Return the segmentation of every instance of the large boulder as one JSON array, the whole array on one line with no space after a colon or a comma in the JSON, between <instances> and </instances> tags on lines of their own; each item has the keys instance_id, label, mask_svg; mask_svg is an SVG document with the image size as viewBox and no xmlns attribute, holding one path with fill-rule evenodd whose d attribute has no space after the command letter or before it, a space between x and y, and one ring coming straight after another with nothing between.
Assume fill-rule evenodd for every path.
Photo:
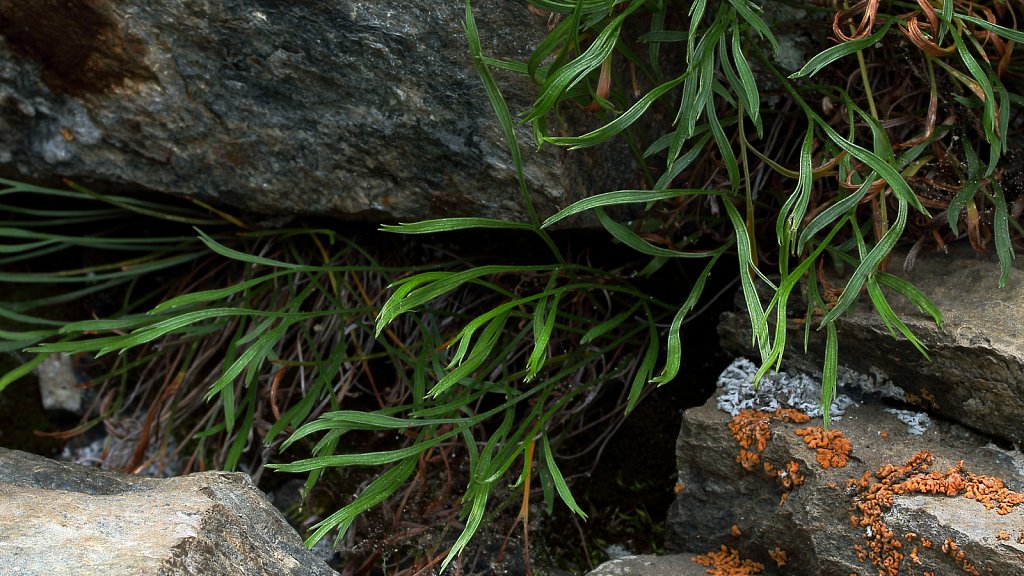
<instances>
[{"instance_id":1,"label":"large boulder","mask_svg":"<svg viewBox=\"0 0 1024 576\"><path fill-rule=\"evenodd\" d=\"M678 497L669 515L670 549L717 550L724 546L746 559L763 564L766 574L807 575L880 574L884 576L934 574L1024 574L1024 458L1019 451L1000 447L985 436L939 418L915 418L913 412L876 401L846 403L841 418L826 432L819 417L805 422L806 415L778 407L771 412L739 409L727 383L706 405L685 411L677 448L679 472Z\"/></svg>"},{"instance_id":2,"label":"large boulder","mask_svg":"<svg viewBox=\"0 0 1024 576\"><path fill-rule=\"evenodd\" d=\"M152 576L260 575L327 576L337 573L304 547L298 535L244 474L211 472L168 479L143 478L56 461L0 447L0 573L27 576L88 574Z\"/></svg>"},{"instance_id":3,"label":"large boulder","mask_svg":"<svg viewBox=\"0 0 1024 576\"><path fill-rule=\"evenodd\" d=\"M998 288L1000 270L994 255L980 256L963 244L952 246L948 254L934 253L918 256L910 272L902 271L905 255L896 255L889 270L903 277L931 298L946 318L941 328L901 295L889 294L889 304L927 348L926 358L905 337L894 338L866 297L853 310L837 319L840 363L859 372L883 373L903 391L903 400L985 433L1024 445L1024 334L1024 272L1014 267L1005 288ZM805 327L793 320L789 325L784 365L801 370L820 370L824 353L824 333L812 330L806 355L803 351ZM745 313L726 313L718 327L723 348L736 355L752 356L750 322Z\"/></svg>"},{"instance_id":4,"label":"large boulder","mask_svg":"<svg viewBox=\"0 0 1024 576\"><path fill-rule=\"evenodd\" d=\"M223 203L245 210L273 214L320 214L378 220L404 220L463 215L526 219L505 139L472 63L462 25L465 15L463 2L372 0L319 1L105 0L0 0L0 174L51 181L62 176L114 188L147 189ZM616 147L565 157L553 146L534 152L527 126L518 128L536 209L547 214L595 190L613 189L632 173L628 152ZM547 19L529 12L526 3L480 0L472 4L487 55L524 61L546 32ZM525 110L537 95L531 80L498 72L499 80L513 113Z\"/></svg>"}]
</instances>

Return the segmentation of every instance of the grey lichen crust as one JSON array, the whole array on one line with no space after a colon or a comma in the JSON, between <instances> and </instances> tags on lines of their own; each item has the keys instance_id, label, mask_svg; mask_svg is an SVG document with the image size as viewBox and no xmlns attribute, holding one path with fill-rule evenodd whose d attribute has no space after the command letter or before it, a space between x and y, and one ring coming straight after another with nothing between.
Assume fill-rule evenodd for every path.
<instances>
[{"instance_id":1,"label":"grey lichen crust","mask_svg":"<svg viewBox=\"0 0 1024 576\"><path fill-rule=\"evenodd\" d=\"M1024 305L1024 276L1018 268L1024 261L1018 259L1005 287L998 288L999 264L993 257L980 256L964 243L950 246L948 254L936 253L918 256L914 268L906 273L893 264L889 271L901 276L929 296L946 319L941 327L908 300L894 296L889 303L927 348L927 358L904 338L894 338L869 302L862 302L838 319L839 363L863 372L882 371L902 390L907 403L1018 445L1024 445L1024 392L1024 320L1019 311ZM806 354L803 349L804 325L790 325L783 366L787 369L820 370L825 347L823 331L811 331ZM753 355L749 319L745 313L726 313L718 328L724 349L737 355ZM895 264L905 260L898 253L891 258Z\"/></svg>"},{"instance_id":2,"label":"grey lichen crust","mask_svg":"<svg viewBox=\"0 0 1024 576\"><path fill-rule=\"evenodd\" d=\"M755 385L754 378L759 368L748 359L741 357L734 360L718 377L719 394L716 399L718 408L734 416L744 409L767 411L773 411L779 408L794 408L814 418L823 416L821 400L821 375L798 370L770 372ZM837 394L831 403L830 414L833 419L840 419L847 409L867 399L883 398L904 400L902 390L895 386L884 373L877 369L872 375L841 367L837 371Z\"/></svg>"}]
</instances>

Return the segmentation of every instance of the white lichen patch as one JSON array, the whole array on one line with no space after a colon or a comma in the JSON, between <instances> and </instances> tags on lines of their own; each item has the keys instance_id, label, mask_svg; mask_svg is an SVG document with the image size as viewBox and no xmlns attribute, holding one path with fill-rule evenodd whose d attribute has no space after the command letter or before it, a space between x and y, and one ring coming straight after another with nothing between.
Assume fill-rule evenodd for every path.
<instances>
[{"instance_id":1,"label":"white lichen patch","mask_svg":"<svg viewBox=\"0 0 1024 576\"><path fill-rule=\"evenodd\" d=\"M755 388L754 380L758 367L747 358L737 358L723 371L718 380L720 391L717 401L718 408L734 416L744 409L771 411L781 408L794 408L814 417L822 417L821 400L821 375L795 371L769 372ZM837 394L830 406L830 417L838 420L846 410L865 397L903 399L903 391L894 385L881 370L869 375L840 366L837 372Z\"/></svg>"},{"instance_id":2,"label":"white lichen patch","mask_svg":"<svg viewBox=\"0 0 1024 576\"><path fill-rule=\"evenodd\" d=\"M605 547L604 550L610 560L614 560L631 556L636 554L624 546L620 544L613 543Z\"/></svg>"},{"instance_id":3,"label":"white lichen patch","mask_svg":"<svg viewBox=\"0 0 1024 576\"><path fill-rule=\"evenodd\" d=\"M898 420L906 425L908 433L915 435L923 435L926 430L930 427L931 423L930 417L926 413L892 408L886 408L885 411L894 415Z\"/></svg>"}]
</instances>

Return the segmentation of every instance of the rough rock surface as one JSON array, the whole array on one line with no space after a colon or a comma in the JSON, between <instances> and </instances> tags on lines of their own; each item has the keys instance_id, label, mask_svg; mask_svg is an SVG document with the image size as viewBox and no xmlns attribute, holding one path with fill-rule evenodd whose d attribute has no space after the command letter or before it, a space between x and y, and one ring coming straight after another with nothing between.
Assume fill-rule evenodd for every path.
<instances>
[{"instance_id":1,"label":"rough rock surface","mask_svg":"<svg viewBox=\"0 0 1024 576\"><path fill-rule=\"evenodd\" d=\"M525 219L505 139L473 66L462 27L465 14L463 2L371 0L316 1L104 0L67 2L63 0L0 1L0 174L51 180L60 177L187 195L273 215L297 213L403 220L466 215ZM595 190L612 190L631 174L627 152L615 147L565 158L554 146L535 154L527 127L520 129L529 180L539 212L550 213ZM487 55L524 61L546 33L546 19L529 13L525 2L481 0L472 4ZM524 111L537 95L531 81L522 77L496 73L512 113ZM572 130L580 134L593 126L578 125Z\"/></svg>"},{"instance_id":2,"label":"rough rock surface","mask_svg":"<svg viewBox=\"0 0 1024 576\"><path fill-rule=\"evenodd\" d=\"M589 572L585 576L706 576L705 568L694 562L690 559L696 554L678 554L680 555L660 556L648 555L630 556L608 561Z\"/></svg>"},{"instance_id":3,"label":"rough rock surface","mask_svg":"<svg viewBox=\"0 0 1024 576\"><path fill-rule=\"evenodd\" d=\"M931 480L949 484L951 468L963 482L985 475L988 483L1005 482L1004 498L1024 500L1024 455L998 447L983 436L958 425L937 419L918 436L882 403L851 406L832 430L840 431L853 448L844 467L822 468L819 451L810 447L795 429L821 426L820 418L797 424L757 411L767 434L751 435L752 428L734 425L730 430L731 415L718 409L716 397L703 406L686 411L678 443L679 493L669 515L670 549L715 550L724 544L739 551L743 557L765 564L766 574L807 575L881 574L889 576L940 574L1024 575L1024 505L1009 506L1005 515L958 491L953 495L921 493L909 488ZM886 476L884 465L902 466L922 450L928 450L936 459L922 477L897 473ZM876 524L854 525L851 521L887 493L892 495L891 505L877 505ZM867 553L875 545L889 544L878 557L881 566L872 565L870 557L858 556L858 548ZM737 437L749 438L748 471L737 461L742 449ZM897 572L884 571L884 562L894 550L902 555ZM907 490L889 490L883 485L882 476ZM785 567L780 570L773 556L785 552ZM769 463L777 474L767 474L763 464ZM976 572L964 569L968 562ZM849 484L864 479L864 485ZM954 468L963 459L963 468Z\"/></svg>"},{"instance_id":4,"label":"rough rock surface","mask_svg":"<svg viewBox=\"0 0 1024 576\"><path fill-rule=\"evenodd\" d=\"M331 575L335 572L303 546L300 538L243 473L199 473L183 477L157 480L51 461L35 455L0 448L0 573L24 576L67 574L194 576L217 574L230 575Z\"/></svg>"},{"instance_id":5,"label":"rough rock surface","mask_svg":"<svg viewBox=\"0 0 1024 576\"><path fill-rule=\"evenodd\" d=\"M911 282L932 299L946 318L942 329L905 298L887 291L889 303L927 348L930 360L922 356L906 338L893 339L870 302L861 302L856 309L839 319L839 363L862 372L882 371L906 392L906 401L970 427L1024 445L1024 314L1024 271L1014 268L1005 288L998 288L999 267L995 257L978 256L965 245L954 245L949 254L933 253L919 255L910 273L899 271L904 257L894 255L890 270ZM808 355L802 354L804 327L794 323L789 326L784 365L820 371L824 354L824 334L812 332ZM750 323L745 313L726 314L718 327L723 347L733 354L751 356L756 353L750 348Z\"/></svg>"}]
</instances>

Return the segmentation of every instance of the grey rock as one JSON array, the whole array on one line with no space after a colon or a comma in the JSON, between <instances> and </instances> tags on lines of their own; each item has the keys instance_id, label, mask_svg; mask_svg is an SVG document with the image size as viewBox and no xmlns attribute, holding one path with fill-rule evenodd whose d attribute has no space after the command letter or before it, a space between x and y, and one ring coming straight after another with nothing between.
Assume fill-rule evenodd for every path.
<instances>
[{"instance_id":1,"label":"grey rock","mask_svg":"<svg viewBox=\"0 0 1024 576\"><path fill-rule=\"evenodd\" d=\"M60 410L81 416L83 409L83 388L79 386L79 382L72 364L71 356L63 353L55 353L47 356L35 369L43 407L46 410Z\"/></svg>"},{"instance_id":2,"label":"grey rock","mask_svg":"<svg viewBox=\"0 0 1024 576\"><path fill-rule=\"evenodd\" d=\"M800 425L772 419L769 425L771 435L760 458L780 470L792 460L805 481L787 492L780 477L768 476L759 465L748 472L737 461L740 446L729 430L730 415L718 409L715 397L702 406L686 411L677 445L680 491L669 516L669 549L710 550L725 545L738 550L743 557L765 564L767 573L776 573L770 551L785 550L788 562L777 573L797 576L881 573L869 560L858 558L856 547L869 548L868 528L851 524L859 502L870 502L869 491L854 484L868 473L868 485L880 482L877 473L885 464L903 465L924 449L936 458L930 469L944 474L962 460L964 477L971 473L1002 479L1009 490L1024 491L1024 454L998 447L985 436L936 417L922 434L915 435L882 402L851 406L835 426L853 446L846 467L822 469L816 455L794 431L797 427L822 426L819 418ZM1024 505L1018 505L1004 515L960 494L953 496L909 493L895 495L891 507L881 507L879 517L901 543L904 557L898 574L961 574L963 568L941 550L948 538L983 575L1023 575L1024 567ZM919 565L908 558L915 547ZM933 543L925 549L921 537Z\"/></svg>"},{"instance_id":3,"label":"grey rock","mask_svg":"<svg viewBox=\"0 0 1024 576\"><path fill-rule=\"evenodd\" d=\"M212 201L264 214L320 214L352 218L409 220L448 216L527 218L502 132L473 66L462 27L465 14L463 2L371 0L318 1L104 0L68 4L60 0L0 3L0 174L51 180L57 176L123 188L153 190ZM535 152L528 127L518 128L530 186L539 212L548 214L593 191L618 188L632 172L629 152L614 146L566 157L554 146ZM546 20L527 11L525 2L474 1L474 12L487 55L524 61L546 33ZM496 75L513 114L523 112L537 96L531 80L498 71ZM594 127L578 117L571 131L579 134Z\"/></svg>"},{"instance_id":4,"label":"grey rock","mask_svg":"<svg viewBox=\"0 0 1024 576\"><path fill-rule=\"evenodd\" d=\"M629 556L608 561L589 572L585 576L706 576L705 568L691 560L697 554L679 554L664 556L647 555Z\"/></svg>"},{"instance_id":5,"label":"grey rock","mask_svg":"<svg viewBox=\"0 0 1024 576\"><path fill-rule=\"evenodd\" d=\"M0 573L26 576L95 574L144 576L255 575L327 576L337 573L303 547L301 539L244 474L212 472L167 479L150 479L52 461L34 455L0 448Z\"/></svg>"},{"instance_id":6,"label":"grey rock","mask_svg":"<svg viewBox=\"0 0 1024 576\"><path fill-rule=\"evenodd\" d=\"M904 255L894 255L889 271L907 279L933 300L946 319L942 329L904 298L885 289L890 305L927 348L930 360L921 355L905 337L893 338L869 302L862 302L838 320L839 363L864 373L882 372L904 390L906 400L931 412L1021 446L1024 442L1024 330L1024 273L1015 267L1005 288L998 288L999 266L994 257L979 256L966 245L953 245L949 254L936 253L918 256L910 273L900 270ZM789 324L784 365L799 369L820 371L824 356L824 334L812 331L807 355L803 354L804 326ZM750 323L745 313L725 314L718 328L723 348L737 355L752 356Z\"/></svg>"}]
</instances>

